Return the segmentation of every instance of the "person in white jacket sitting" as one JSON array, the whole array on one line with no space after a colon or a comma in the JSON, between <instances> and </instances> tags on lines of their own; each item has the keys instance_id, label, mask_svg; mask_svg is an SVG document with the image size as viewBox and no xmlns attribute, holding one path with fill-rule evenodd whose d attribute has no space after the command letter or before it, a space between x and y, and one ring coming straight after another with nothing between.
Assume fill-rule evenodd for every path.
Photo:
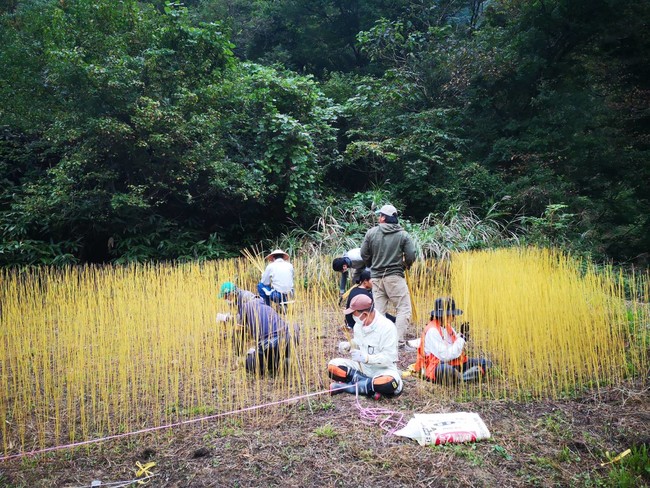
<instances>
[{"instance_id":1,"label":"person in white jacket sitting","mask_svg":"<svg viewBox=\"0 0 650 488\"><path fill-rule=\"evenodd\" d=\"M481 358L468 358L463 350L469 337L469 323L461 324L458 331L452 327L456 316L462 315L463 311L456 308L455 301L447 296L435 300L434 308L431 312L430 323L425 327L417 352L417 360L413 368L426 379L433 382L451 384L463 381L474 381L484 376L486 372L492 365L491 361Z\"/></svg>"},{"instance_id":2,"label":"person in white jacket sitting","mask_svg":"<svg viewBox=\"0 0 650 488\"><path fill-rule=\"evenodd\" d=\"M382 396L392 397L401 393L403 386L400 372L397 367L398 353L398 345L397 330L394 323L375 310L373 300L367 295L361 294L354 297L345 313L351 313L355 322L353 340L341 342L338 351L343 354L350 354L349 358L334 358L328 364L328 374L334 381L330 386L330 393L335 394L345 392L378 398Z\"/></svg>"},{"instance_id":3,"label":"person in white jacket sitting","mask_svg":"<svg viewBox=\"0 0 650 488\"><path fill-rule=\"evenodd\" d=\"M266 258L269 262L262 275L260 283L258 285L258 294L264 301L267 306L272 302L285 304L294 293L294 270L293 266L289 261L289 255L281 249L276 249L269 254Z\"/></svg>"}]
</instances>

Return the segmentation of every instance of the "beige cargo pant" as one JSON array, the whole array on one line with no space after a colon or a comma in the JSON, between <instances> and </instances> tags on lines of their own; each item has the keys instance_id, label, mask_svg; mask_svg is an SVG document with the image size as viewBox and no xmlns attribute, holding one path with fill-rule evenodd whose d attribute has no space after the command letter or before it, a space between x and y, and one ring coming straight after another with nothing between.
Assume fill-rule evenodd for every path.
<instances>
[{"instance_id":1,"label":"beige cargo pant","mask_svg":"<svg viewBox=\"0 0 650 488\"><path fill-rule=\"evenodd\" d=\"M393 275L382 278L372 278L373 287L372 291L376 310L385 315L389 304L392 304L396 310L396 326L398 334L398 340L400 343L404 342L407 330L410 323L412 311L411 302L407 284L405 278L397 275Z\"/></svg>"}]
</instances>

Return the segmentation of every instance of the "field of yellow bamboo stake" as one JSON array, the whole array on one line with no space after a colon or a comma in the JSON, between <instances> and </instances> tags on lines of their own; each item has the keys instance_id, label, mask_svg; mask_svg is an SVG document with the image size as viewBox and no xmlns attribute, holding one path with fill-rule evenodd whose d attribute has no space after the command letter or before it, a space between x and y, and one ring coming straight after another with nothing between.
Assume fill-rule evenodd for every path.
<instances>
[{"instance_id":1,"label":"field of yellow bamboo stake","mask_svg":"<svg viewBox=\"0 0 650 488\"><path fill-rule=\"evenodd\" d=\"M215 322L215 313L228 311L228 303L216 297L221 283L232 280L242 288L254 291L265 263L259 251L240 258L200 264L81 267L57 269L0 270L0 429L3 453L8 454L105 436L229 411L321 390L329 384L325 372L327 360L337 354L335 344L344 338L340 328L344 320L338 302L337 275L330 269L331 257L314 255L294 258L296 296L285 317L288 322L301 324L300 345L291 356L289 371L273 378L248 376L243 363L246 349L255 345L249 339L238 352L233 328ZM530 248L455 254L450 265L418 261L409 272L409 285L418 322L412 324L410 333L420 335L436 296L452 294L471 326L470 355L483 355L494 361L494 372L481 383L463 391L497 397L545 397L574 392L580 388L619 383L624 377L648 378L648 305L650 281L648 275L625 277L606 270L598 272L560 253ZM282 413L283 406L242 415L253 422L269 422ZM414 395L448 394L441 387L418 381ZM233 421L227 417L212 422Z\"/></svg>"},{"instance_id":2,"label":"field of yellow bamboo stake","mask_svg":"<svg viewBox=\"0 0 650 488\"><path fill-rule=\"evenodd\" d=\"M626 301L622 275L614 276L608 270L597 274L593 268L556 251L520 248L516 249L457 254L452 257L451 276L451 291L459 308L465 310L462 321L468 320L471 325L470 351L474 355L482 355L492 360L500 374L489 376L483 388L498 396L554 396L584 388L620 382L623 378L637 375L644 380L647 376L648 364L649 313L648 308L648 275L631 279L631 295L638 299L633 302Z\"/></svg>"}]
</instances>

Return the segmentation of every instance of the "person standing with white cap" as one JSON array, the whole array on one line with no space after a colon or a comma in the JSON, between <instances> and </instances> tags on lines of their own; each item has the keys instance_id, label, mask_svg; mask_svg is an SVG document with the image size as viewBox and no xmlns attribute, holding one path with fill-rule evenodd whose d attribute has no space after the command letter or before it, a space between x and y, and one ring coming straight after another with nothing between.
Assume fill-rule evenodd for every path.
<instances>
[{"instance_id":1,"label":"person standing with white cap","mask_svg":"<svg viewBox=\"0 0 650 488\"><path fill-rule=\"evenodd\" d=\"M416 252L414 244L409 234L399 225L396 208L392 205L387 204L380 208L378 225L368 230L361 247L361 256L366 265L371 268L373 297L378 311L385 315L389 302L396 308L396 324L398 335L399 347L405 347L405 335L410 322L412 310L410 296L404 272L415 262Z\"/></svg>"},{"instance_id":2,"label":"person standing with white cap","mask_svg":"<svg viewBox=\"0 0 650 488\"><path fill-rule=\"evenodd\" d=\"M286 303L290 297L294 292L294 270L293 266L289 261L289 255L281 249L276 249L265 257L269 262L262 275L260 283L258 285L258 293L263 299L266 305L270 305L271 301L278 303Z\"/></svg>"}]
</instances>

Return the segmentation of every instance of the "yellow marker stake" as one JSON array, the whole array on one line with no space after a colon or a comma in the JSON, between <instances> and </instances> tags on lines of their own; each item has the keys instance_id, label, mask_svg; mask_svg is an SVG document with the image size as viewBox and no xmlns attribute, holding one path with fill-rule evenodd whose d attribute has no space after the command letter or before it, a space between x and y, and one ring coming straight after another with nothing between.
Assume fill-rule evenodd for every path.
<instances>
[{"instance_id":1,"label":"yellow marker stake","mask_svg":"<svg viewBox=\"0 0 650 488\"><path fill-rule=\"evenodd\" d=\"M609 464L611 464L619 461L623 458L631 453L631 449L627 449L609 461L605 463L601 463L600 467L603 467ZM606 456L609 457L609 452L606 452Z\"/></svg>"},{"instance_id":2,"label":"yellow marker stake","mask_svg":"<svg viewBox=\"0 0 650 488\"><path fill-rule=\"evenodd\" d=\"M153 473L149 470L157 464L154 462L150 462L143 465L138 461L136 463L136 467L139 468L136 473L136 477L146 476L148 478L152 477ZM146 484L149 480L139 480L138 483L141 484Z\"/></svg>"}]
</instances>

